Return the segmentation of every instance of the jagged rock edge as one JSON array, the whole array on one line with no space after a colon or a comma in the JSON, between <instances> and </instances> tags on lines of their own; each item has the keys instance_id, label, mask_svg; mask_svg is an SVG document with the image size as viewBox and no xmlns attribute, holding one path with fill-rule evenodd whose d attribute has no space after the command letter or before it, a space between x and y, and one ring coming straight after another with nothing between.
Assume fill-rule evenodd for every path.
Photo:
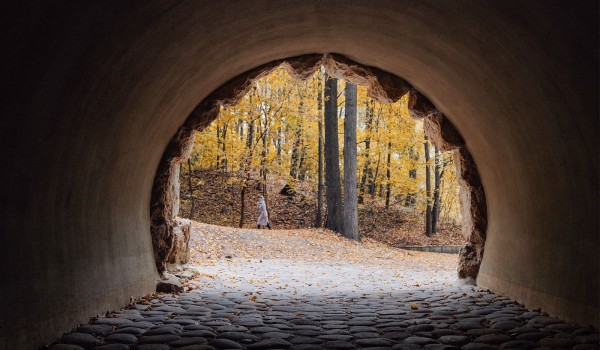
<instances>
[{"instance_id":1,"label":"jagged rock edge","mask_svg":"<svg viewBox=\"0 0 600 350\"><path fill-rule=\"evenodd\" d=\"M461 135L444 114L439 111L433 103L403 79L375 67L366 66L351 60L339 54L330 54L311 54L273 61L246 72L228 81L199 103L176 133L167 146L159 165L152 189L150 213L152 222L150 229L157 271L161 274L165 273L169 259L175 256L187 256L186 252L178 252L174 249L188 249L188 242L177 241L173 232L178 223L177 218L179 202L179 164L188 158L194 143L194 131L201 131L217 118L221 107L234 106L251 88L253 82L267 75L280 66L284 67L289 74L296 79L304 80L310 77L322 65L330 75L368 88L368 96L384 103L393 103L408 93L408 106L411 117L424 120L424 128L432 143L438 148L445 151L454 150L461 194L461 204L463 216L463 233L468 243L461 249L458 273L460 278L476 278L483 255L487 225L487 210L484 191L476 165Z\"/></svg>"}]
</instances>

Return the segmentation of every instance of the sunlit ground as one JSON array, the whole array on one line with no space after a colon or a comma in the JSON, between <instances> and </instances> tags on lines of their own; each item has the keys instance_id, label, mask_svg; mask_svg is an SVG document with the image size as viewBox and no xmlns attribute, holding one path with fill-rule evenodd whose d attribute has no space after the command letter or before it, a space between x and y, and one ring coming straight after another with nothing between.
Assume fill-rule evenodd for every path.
<instances>
[{"instance_id":1,"label":"sunlit ground","mask_svg":"<svg viewBox=\"0 0 600 350\"><path fill-rule=\"evenodd\" d=\"M240 229L195 223L190 243L192 253L190 265L195 267L199 273L194 282L203 290L217 290L234 293L269 293L297 295L361 295L373 293L389 293L400 290L437 286L452 286L464 284L456 278L457 255L408 251L392 248L372 240L364 240L360 243L348 240L332 232L320 229L294 230L271 230Z\"/></svg>"}]
</instances>

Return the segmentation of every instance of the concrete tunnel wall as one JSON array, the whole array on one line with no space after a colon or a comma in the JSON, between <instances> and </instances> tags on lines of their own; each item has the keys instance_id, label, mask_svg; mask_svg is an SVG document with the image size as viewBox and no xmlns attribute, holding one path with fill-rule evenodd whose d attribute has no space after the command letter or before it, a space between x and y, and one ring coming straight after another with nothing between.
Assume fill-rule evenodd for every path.
<instances>
[{"instance_id":1,"label":"concrete tunnel wall","mask_svg":"<svg viewBox=\"0 0 600 350\"><path fill-rule=\"evenodd\" d=\"M537 1L467 2L445 1L283 1L204 2L188 1L105 2L93 3L62 1L24 5L4 12L0 71L2 75L1 180L5 187L1 199L0 278L0 348L32 348L43 344L91 316L125 305L130 297L152 292L157 276L150 237L149 201L153 180L165 146L198 103L231 78L270 61L304 54L333 52L403 77L431 100L449 118L463 136L479 168L487 199L488 225L485 254L478 279L480 285L573 322L599 326L598 121L598 4L592 1L574 3Z\"/></svg>"}]
</instances>

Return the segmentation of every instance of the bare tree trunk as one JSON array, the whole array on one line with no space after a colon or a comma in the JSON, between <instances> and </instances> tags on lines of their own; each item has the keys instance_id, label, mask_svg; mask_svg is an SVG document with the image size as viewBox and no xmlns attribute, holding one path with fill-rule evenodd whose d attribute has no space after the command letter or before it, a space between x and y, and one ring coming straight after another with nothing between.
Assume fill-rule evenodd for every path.
<instances>
[{"instance_id":1,"label":"bare tree trunk","mask_svg":"<svg viewBox=\"0 0 600 350\"><path fill-rule=\"evenodd\" d=\"M226 141L228 126L227 122L221 130L221 137L222 135L221 142L221 150L222 152L221 167L225 172L227 169L227 165L228 161L226 151Z\"/></svg>"},{"instance_id":2,"label":"bare tree trunk","mask_svg":"<svg viewBox=\"0 0 600 350\"><path fill-rule=\"evenodd\" d=\"M391 168L390 170L391 162L391 151L392 143L388 141L387 157L386 178L386 187L385 198L386 196L385 207L387 209L389 209L390 199L391 189L391 185L390 181L391 177Z\"/></svg>"},{"instance_id":3,"label":"bare tree trunk","mask_svg":"<svg viewBox=\"0 0 600 350\"><path fill-rule=\"evenodd\" d=\"M416 203L416 193L412 192L408 192L406 196L404 203L404 206L414 206ZM409 148L409 156L411 159L416 161L415 163L419 161L418 153L413 150L413 148ZM416 179L417 177L417 170L418 169L414 168L408 171L408 175L410 179Z\"/></svg>"},{"instance_id":4,"label":"bare tree trunk","mask_svg":"<svg viewBox=\"0 0 600 350\"><path fill-rule=\"evenodd\" d=\"M300 157L300 146L302 134L302 130L300 126L298 126L295 133L295 138L292 150L291 158L290 171L289 175L293 179L298 179L298 172Z\"/></svg>"},{"instance_id":5,"label":"bare tree trunk","mask_svg":"<svg viewBox=\"0 0 600 350\"><path fill-rule=\"evenodd\" d=\"M323 208L323 140L323 121L322 108L323 110L322 101L322 85L319 79L318 88L318 93L317 97L318 107L318 175L317 184L318 188L317 201L317 210L315 222L315 227L321 227L323 222L322 212Z\"/></svg>"},{"instance_id":6,"label":"bare tree trunk","mask_svg":"<svg viewBox=\"0 0 600 350\"><path fill-rule=\"evenodd\" d=\"M300 150L301 150L301 154L298 169L298 179L303 182L306 178L306 174L307 170L306 165L306 147L303 141Z\"/></svg>"},{"instance_id":7,"label":"bare tree trunk","mask_svg":"<svg viewBox=\"0 0 600 350\"><path fill-rule=\"evenodd\" d=\"M217 150L215 168L218 169L219 169L221 163L220 156L219 152L221 148L220 146L221 142L220 137L220 128L217 123L216 132L217 146Z\"/></svg>"},{"instance_id":8,"label":"bare tree trunk","mask_svg":"<svg viewBox=\"0 0 600 350\"><path fill-rule=\"evenodd\" d=\"M278 165L279 165L281 161L282 143L282 132L281 127L278 127L277 130L277 157Z\"/></svg>"},{"instance_id":9,"label":"bare tree trunk","mask_svg":"<svg viewBox=\"0 0 600 350\"><path fill-rule=\"evenodd\" d=\"M326 227L334 231L339 232L343 229L343 223L341 193L341 185L339 159L338 125L337 104L337 79L327 77L325 85L325 170L326 182L327 214Z\"/></svg>"},{"instance_id":10,"label":"bare tree trunk","mask_svg":"<svg viewBox=\"0 0 600 350\"><path fill-rule=\"evenodd\" d=\"M306 178L307 167L306 166L306 153L307 147L305 143L305 139L303 138L302 137L300 144L300 158L298 166L298 179L303 182ZM301 125L303 130L304 124L302 121Z\"/></svg>"},{"instance_id":11,"label":"bare tree trunk","mask_svg":"<svg viewBox=\"0 0 600 350\"><path fill-rule=\"evenodd\" d=\"M243 140L244 132L244 123L243 119L238 119L237 122L236 129L236 133L240 138L240 140Z\"/></svg>"},{"instance_id":12,"label":"bare tree trunk","mask_svg":"<svg viewBox=\"0 0 600 350\"><path fill-rule=\"evenodd\" d=\"M248 128L247 140L246 142L247 148L251 148L253 143L254 135L254 120L253 120L249 123Z\"/></svg>"},{"instance_id":13,"label":"bare tree trunk","mask_svg":"<svg viewBox=\"0 0 600 350\"><path fill-rule=\"evenodd\" d=\"M269 124L270 124L268 116L265 116L264 127L261 135L262 139L261 164L261 172L260 170L261 180L262 194L267 202L267 177L268 167L267 162L268 146L268 142Z\"/></svg>"},{"instance_id":14,"label":"bare tree trunk","mask_svg":"<svg viewBox=\"0 0 600 350\"><path fill-rule=\"evenodd\" d=\"M247 185L245 180L244 179L242 186L242 188L240 194L240 199L241 207L240 211L239 228L242 228L243 226L245 215L245 197Z\"/></svg>"},{"instance_id":15,"label":"bare tree trunk","mask_svg":"<svg viewBox=\"0 0 600 350\"><path fill-rule=\"evenodd\" d=\"M446 161L444 158L444 153L440 151L439 152L440 161L439 159L440 167L440 169L439 178L440 183L439 187L438 212L438 222L440 221L439 218L442 217L446 219L450 218L449 217L448 215L444 216L442 214L444 208L446 203L442 200L443 196L442 195L443 193L442 188L444 188L444 175L446 168L448 165L450 161Z\"/></svg>"},{"instance_id":16,"label":"bare tree trunk","mask_svg":"<svg viewBox=\"0 0 600 350\"><path fill-rule=\"evenodd\" d=\"M367 182L371 177L370 158L370 147L371 141L370 137L373 118L373 110L368 101L365 102L366 108L366 126L365 130L366 134L365 143L365 161L362 173L358 198L359 203L364 203L365 186Z\"/></svg>"},{"instance_id":17,"label":"bare tree trunk","mask_svg":"<svg viewBox=\"0 0 600 350\"><path fill-rule=\"evenodd\" d=\"M262 194L265 200L266 202L267 200L267 173L268 169L267 162L266 157L267 159L267 150L268 152L267 143L267 139L266 134L268 131L268 126L266 126L265 133L263 136L262 145L263 149L262 150L262 157L261 161L262 165Z\"/></svg>"},{"instance_id":18,"label":"bare tree trunk","mask_svg":"<svg viewBox=\"0 0 600 350\"><path fill-rule=\"evenodd\" d=\"M253 119L249 125L247 139L246 143L247 151L247 155L242 161L240 165L240 171L242 179L242 185L240 195L240 204L241 208L240 213L239 227L242 228L243 226L245 214L245 196L247 187L249 183L250 177L250 167L251 167L254 148L254 121Z\"/></svg>"},{"instance_id":19,"label":"bare tree trunk","mask_svg":"<svg viewBox=\"0 0 600 350\"><path fill-rule=\"evenodd\" d=\"M378 181L379 173L381 158L381 152L377 150L377 161L374 174L371 173L371 180L369 184L369 192L371 195L372 200L375 198L378 185ZM371 126L372 134L376 136L376 141L378 144L380 139L379 130L379 126L381 114L382 110L380 105L376 114L373 107L373 123L375 127Z\"/></svg>"},{"instance_id":20,"label":"bare tree trunk","mask_svg":"<svg viewBox=\"0 0 600 350\"><path fill-rule=\"evenodd\" d=\"M440 207L440 186L441 180L440 182L441 177L440 168L440 152L434 146L434 191L433 196L432 219L432 232L433 234L437 233L437 227L438 223Z\"/></svg>"},{"instance_id":21,"label":"bare tree trunk","mask_svg":"<svg viewBox=\"0 0 600 350\"><path fill-rule=\"evenodd\" d=\"M430 165L429 162L430 158L429 153L429 144L427 135L425 135L424 138L425 163L426 175L426 209L425 232L427 236L432 236L432 218L431 195L431 183L430 179L431 175Z\"/></svg>"},{"instance_id":22,"label":"bare tree trunk","mask_svg":"<svg viewBox=\"0 0 600 350\"><path fill-rule=\"evenodd\" d=\"M356 136L357 120L357 86L346 82L345 89L345 109L344 132L344 198L343 211L344 215L343 222L343 235L350 239L360 241L360 235L358 229L357 174L357 140Z\"/></svg>"},{"instance_id":23,"label":"bare tree trunk","mask_svg":"<svg viewBox=\"0 0 600 350\"><path fill-rule=\"evenodd\" d=\"M188 181L190 200L191 204L190 205L190 212L188 218L188 219L192 220L193 218L194 208L195 204L194 197L192 182L192 177L193 171L190 158L187 159L188 169Z\"/></svg>"},{"instance_id":24,"label":"bare tree trunk","mask_svg":"<svg viewBox=\"0 0 600 350\"><path fill-rule=\"evenodd\" d=\"M378 159L376 164L375 173L371 181L369 189L370 190L371 198L374 199L376 194L377 184L378 179L379 175L379 171L381 158L381 152L378 152Z\"/></svg>"}]
</instances>

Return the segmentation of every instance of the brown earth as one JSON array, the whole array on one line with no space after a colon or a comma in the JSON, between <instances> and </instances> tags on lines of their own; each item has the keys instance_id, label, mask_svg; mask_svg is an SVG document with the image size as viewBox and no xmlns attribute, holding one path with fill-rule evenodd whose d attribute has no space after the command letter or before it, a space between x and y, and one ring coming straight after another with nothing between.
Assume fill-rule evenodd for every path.
<instances>
[{"instance_id":1,"label":"brown earth","mask_svg":"<svg viewBox=\"0 0 600 350\"><path fill-rule=\"evenodd\" d=\"M461 233L460 224L442 221L438 227L438 233L428 238L424 233L424 214L412 208L393 203L387 210L382 199L367 197L364 204L359 205L359 231L363 238L368 238L394 246L419 246L462 245L466 242ZM239 187L230 174L220 170L202 169L195 174L201 186L195 190L195 207L193 220L214 225L238 227L240 212L240 192ZM301 229L314 227L316 212L316 185L311 181L298 182L294 188L296 195L290 196L278 194L287 182L283 179L270 179L267 188L267 204L269 209L271 226L275 229ZM251 180L246 196L246 206L244 228L255 228L257 213L256 205L261 188L259 180ZM182 199L188 198L187 179L181 178ZM189 206L185 200L179 215L189 217Z\"/></svg>"}]
</instances>

